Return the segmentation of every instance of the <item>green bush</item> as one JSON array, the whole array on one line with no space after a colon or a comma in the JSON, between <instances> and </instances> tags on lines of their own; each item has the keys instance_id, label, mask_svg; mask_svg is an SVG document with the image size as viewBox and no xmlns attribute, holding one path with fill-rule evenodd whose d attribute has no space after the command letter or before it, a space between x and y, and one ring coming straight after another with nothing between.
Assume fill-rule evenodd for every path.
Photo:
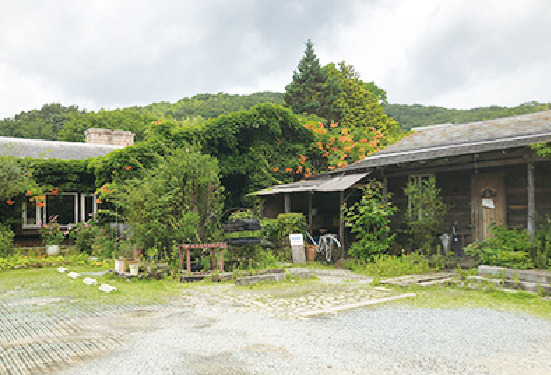
<instances>
[{"instance_id":1,"label":"green bush","mask_svg":"<svg viewBox=\"0 0 551 375\"><path fill-rule=\"evenodd\" d=\"M14 233L9 226L4 224L0 223L0 257L5 257L12 254L13 250L13 241Z\"/></svg>"},{"instance_id":2,"label":"green bush","mask_svg":"<svg viewBox=\"0 0 551 375\"><path fill-rule=\"evenodd\" d=\"M481 264L521 269L529 269L534 268L534 264L530 256L532 249L532 245L530 241L530 236L526 230L518 231L514 228L509 230L504 226L497 226L494 222L489 226L492 236L484 241L479 242L469 245L464 251L469 255L478 256Z\"/></svg>"},{"instance_id":3,"label":"green bush","mask_svg":"<svg viewBox=\"0 0 551 375\"><path fill-rule=\"evenodd\" d=\"M423 257L418 251L409 255L397 256L382 255L374 256L371 262L361 261L348 261L344 264L346 268L357 272L378 278L385 277L394 277L406 275L420 274L431 271L438 268L432 268L428 260Z\"/></svg>"},{"instance_id":4,"label":"green bush","mask_svg":"<svg viewBox=\"0 0 551 375\"><path fill-rule=\"evenodd\" d=\"M390 194L383 195L381 191L381 183L376 181L371 181L365 189L359 202L344 210L344 214L347 226L352 227L351 231L356 234L357 241L353 244L349 250L350 254L362 260L373 260L375 257L386 253L393 241L395 234L389 234L390 228L390 217L395 213L396 209L389 200Z\"/></svg>"},{"instance_id":5,"label":"green bush","mask_svg":"<svg viewBox=\"0 0 551 375\"><path fill-rule=\"evenodd\" d=\"M534 245L531 249L530 255L533 262L536 268L545 269L551 267L551 217L547 216L546 218L546 222L543 224L541 229L537 231Z\"/></svg>"}]
</instances>

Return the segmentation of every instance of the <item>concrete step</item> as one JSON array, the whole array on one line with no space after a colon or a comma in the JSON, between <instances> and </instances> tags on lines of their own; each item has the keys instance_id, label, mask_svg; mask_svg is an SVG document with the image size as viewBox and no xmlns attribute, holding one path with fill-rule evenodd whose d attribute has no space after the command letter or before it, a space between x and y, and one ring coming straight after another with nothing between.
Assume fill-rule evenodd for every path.
<instances>
[{"instance_id":1,"label":"concrete step","mask_svg":"<svg viewBox=\"0 0 551 375\"><path fill-rule=\"evenodd\" d=\"M505 270L507 279L513 279L517 278L518 280L535 283L547 284L551 284L551 272L544 270L528 270L512 269L501 267L496 266L480 265L478 268L478 272L479 276L489 276L491 275L500 277Z\"/></svg>"}]
</instances>

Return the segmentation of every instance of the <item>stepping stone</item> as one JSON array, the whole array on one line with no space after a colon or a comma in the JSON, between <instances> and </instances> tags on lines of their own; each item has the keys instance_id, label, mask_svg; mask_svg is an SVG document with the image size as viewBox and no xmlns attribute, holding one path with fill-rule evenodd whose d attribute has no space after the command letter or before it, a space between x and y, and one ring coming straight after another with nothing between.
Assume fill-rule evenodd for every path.
<instances>
[{"instance_id":1,"label":"stepping stone","mask_svg":"<svg viewBox=\"0 0 551 375\"><path fill-rule=\"evenodd\" d=\"M72 278L75 279L76 279L80 277L80 274L75 272L71 272L66 275Z\"/></svg>"},{"instance_id":2,"label":"stepping stone","mask_svg":"<svg viewBox=\"0 0 551 375\"><path fill-rule=\"evenodd\" d=\"M57 270L58 272L63 273L67 272L68 270L68 269L63 267L59 267Z\"/></svg>"},{"instance_id":3,"label":"stepping stone","mask_svg":"<svg viewBox=\"0 0 551 375\"><path fill-rule=\"evenodd\" d=\"M116 291L117 289L117 288L108 284L102 284L98 289L107 293L110 293L112 291Z\"/></svg>"},{"instance_id":4,"label":"stepping stone","mask_svg":"<svg viewBox=\"0 0 551 375\"><path fill-rule=\"evenodd\" d=\"M98 284L97 280L93 279L89 277L86 277L83 281L84 284L89 285L94 285Z\"/></svg>"}]
</instances>

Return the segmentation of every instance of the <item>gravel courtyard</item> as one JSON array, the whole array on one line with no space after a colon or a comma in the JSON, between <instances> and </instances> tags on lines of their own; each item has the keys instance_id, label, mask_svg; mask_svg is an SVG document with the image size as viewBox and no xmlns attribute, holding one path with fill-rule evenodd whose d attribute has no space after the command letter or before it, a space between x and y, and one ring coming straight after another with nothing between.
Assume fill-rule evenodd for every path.
<instances>
[{"instance_id":1,"label":"gravel courtyard","mask_svg":"<svg viewBox=\"0 0 551 375\"><path fill-rule=\"evenodd\" d=\"M306 296L291 288L274 295L274 291L263 291L262 297L246 290L237 290L228 284L194 289L165 305L108 307L100 309L81 306L70 301L26 298L14 298L0 305L0 373L12 375L45 373L62 375L83 374L151 374L236 375L263 374L524 374L530 375L551 374L551 322L527 315L483 309L435 309L377 305L305 318L298 313L311 309L384 297L392 293L368 285L368 279L344 282L345 276L340 276L340 284L329 276L314 287L314 292Z\"/></svg>"}]
</instances>

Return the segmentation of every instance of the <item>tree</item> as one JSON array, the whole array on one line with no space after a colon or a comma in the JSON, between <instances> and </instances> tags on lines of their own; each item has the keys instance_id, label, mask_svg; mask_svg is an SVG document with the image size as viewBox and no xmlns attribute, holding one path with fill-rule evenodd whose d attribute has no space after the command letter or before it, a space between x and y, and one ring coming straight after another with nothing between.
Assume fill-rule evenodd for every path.
<instances>
[{"instance_id":1,"label":"tree","mask_svg":"<svg viewBox=\"0 0 551 375\"><path fill-rule=\"evenodd\" d=\"M109 201L120 209L125 222L129 224L132 232L132 240L145 249L170 257L173 244L192 243L200 243L218 240L218 219L221 207L218 162L210 156L199 153L191 145L174 150L164 157L156 158L160 161L154 168L142 170L136 178L125 180L118 180L97 190L101 201ZM124 166L123 171L128 169Z\"/></svg>"},{"instance_id":2,"label":"tree","mask_svg":"<svg viewBox=\"0 0 551 375\"><path fill-rule=\"evenodd\" d=\"M385 195L381 192L382 187L380 182L373 180L365 187L360 201L343 210L347 226L351 227L351 231L356 234L357 239L348 252L362 260L368 260L372 261L376 256L386 253L393 241L395 234L389 234L390 228L390 217L395 213L397 209L389 200L390 194Z\"/></svg>"},{"instance_id":3,"label":"tree","mask_svg":"<svg viewBox=\"0 0 551 375\"><path fill-rule=\"evenodd\" d=\"M292 109L293 113L298 114L306 113L307 114L313 114L324 117L323 113L326 109L322 94L326 81L326 77L315 54L311 40L306 41L306 47L303 58L299 61L298 71L294 71L292 82L286 86L286 92L284 96L284 102L286 106Z\"/></svg>"},{"instance_id":4,"label":"tree","mask_svg":"<svg viewBox=\"0 0 551 375\"><path fill-rule=\"evenodd\" d=\"M436 240L436 236L439 231L445 217L451 206L444 203L441 194L441 189L436 187L436 181L434 176L413 176L404 190L409 202L409 207L406 213L406 221L409 229L410 241L413 247L429 252L431 247Z\"/></svg>"}]
</instances>

